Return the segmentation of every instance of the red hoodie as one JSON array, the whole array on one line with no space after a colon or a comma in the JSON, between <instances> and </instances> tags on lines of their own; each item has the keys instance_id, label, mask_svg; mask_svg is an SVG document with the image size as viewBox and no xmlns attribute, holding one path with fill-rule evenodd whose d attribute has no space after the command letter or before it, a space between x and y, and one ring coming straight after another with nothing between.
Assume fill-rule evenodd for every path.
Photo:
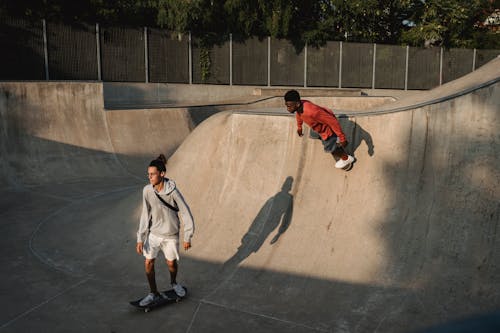
<instances>
[{"instance_id":1,"label":"red hoodie","mask_svg":"<svg viewBox=\"0 0 500 333\"><path fill-rule=\"evenodd\" d=\"M320 135L323 140L326 140L333 135L335 135L339 138L340 142L346 141L345 135L336 117L330 109L319 106L307 100L301 100L303 113L295 112L298 130L302 130L302 124L304 122Z\"/></svg>"}]
</instances>

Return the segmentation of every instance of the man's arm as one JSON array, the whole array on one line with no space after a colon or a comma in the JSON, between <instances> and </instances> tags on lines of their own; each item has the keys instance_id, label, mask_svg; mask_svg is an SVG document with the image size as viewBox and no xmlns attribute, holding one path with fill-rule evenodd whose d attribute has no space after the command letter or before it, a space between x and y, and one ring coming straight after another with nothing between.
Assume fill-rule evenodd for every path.
<instances>
[{"instance_id":1,"label":"man's arm","mask_svg":"<svg viewBox=\"0 0 500 333\"><path fill-rule=\"evenodd\" d=\"M141 243L142 244L146 240L147 234L149 227L149 222L151 218L151 214L150 211L151 211L149 203L147 202L146 195L146 188L144 188L143 191L142 206L142 210L140 218L139 226L137 234L137 244ZM141 245L141 249L142 251L142 247Z\"/></svg>"},{"instance_id":2,"label":"man's arm","mask_svg":"<svg viewBox=\"0 0 500 333\"><path fill-rule=\"evenodd\" d=\"M339 139L340 143L346 142L346 138L344 133L337 118L336 117L333 113L330 113L325 110L318 112L316 117L317 121L318 121L329 126L333 131Z\"/></svg>"},{"instance_id":3,"label":"man's arm","mask_svg":"<svg viewBox=\"0 0 500 333\"><path fill-rule=\"evenodd\" d=\"M303 124L303 120L301 116L297 111L295 114L297 125L297 132L299 136L302 136L303 134L303 130L302 126Z\"/></svg>"},{"instance_id":4,"label":"man's arm","mask_svg":"<svg viewBox=\"0 0 500 333\"><path fill-rule=\"evenodd\" d=\"M177 188L173 193L174 199L179 209L178 213L184 225L184 249L186 250L191 247L191 239L194 234L195 229L194 220L189 207L185 201L182 195Z\"/></svg>"}]
</instances>

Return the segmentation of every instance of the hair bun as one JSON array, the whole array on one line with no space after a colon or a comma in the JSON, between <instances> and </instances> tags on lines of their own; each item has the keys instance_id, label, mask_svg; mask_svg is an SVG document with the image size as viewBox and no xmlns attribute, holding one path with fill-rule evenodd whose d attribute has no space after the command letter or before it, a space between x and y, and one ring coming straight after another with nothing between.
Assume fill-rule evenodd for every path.
<instances>
[{"instance_id":1,"label":"hair bun","mask_svg":"<svg viewBox=\"0 0 500 333\"><path fill-rule=\"evenodd\" d=\"M157 158L157 160L159 160L163 162L165 165L167 162L167 160L164 154L160 154Z\"/></svg>"}]
</instances>

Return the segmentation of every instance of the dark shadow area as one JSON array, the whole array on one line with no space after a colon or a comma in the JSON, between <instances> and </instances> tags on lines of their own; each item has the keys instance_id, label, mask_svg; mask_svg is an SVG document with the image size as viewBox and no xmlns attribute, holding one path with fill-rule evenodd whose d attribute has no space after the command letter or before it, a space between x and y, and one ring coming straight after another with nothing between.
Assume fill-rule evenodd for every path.
<instances>
[{"instance_id":1,"label":"dark shadow area","mask_svg":"<svg viewBox=\"0 0 500 333\"><path fill-rule=\"evenodd\" d=\"M2 45L2 49L0 53L0 80L46 80L45 68L43 36L43 29L41 20L37 22L31 22L21 19L2 16L0 20L0 45Z\"/></svg>"},{"instance_id":2,"label":"dark shadow area","mask_svg":"<svg viewBox=\"0 0 500 333\"><path fill-rule=\"evenodd\" d=\"M499 239L500 211L498 192L500 156L498 110L498 93L500 87L497 83L447 102L428 106L422 109L415 109L407 121L411 121L411 127L407 128L407 144L402 158L385 162L383 177L386 187L393 190L386 198L392 211L384 223L384 235L388 248L388 262L386 273L403 284L419 286L422 303L437 315L436 322L444 322L466 316L494 311L500 309L499 285L500 267L498 259L500 255ZM453 325L440 327L429 332L490 332L488 325L476 330L470 330L468 325Z\"/></svg>"},{"instance_id":3,"label":"dark shadow area","mask_svg":"<svg viewBox=\"0 0 500 333\"><path fill-rule=\"evenodd\" d=\"M47 24L47 44L49 75L51 80L98 80L98 66L96 56L97 50L95 25L88 24L81 22L68 22L64 24L49 22Z\"/></svg>"},{"instance_id":4,"label":"dark shadow area","mask_svg":"<svg viewBox=\"0 0 500 333\"><path fill-rule=\"evenodd\" d=\"M355 153L362 143L364 141L367 147L367 152L369 156L373 157L375 153L373 139L371 135L357 123L347 118L340 118L339 121L346 135L347 139L349 143L346 149L347 153L355 157Z\"/></svg>"},{"instance_id":5,"label":"dark shadow area","mask_svg":"<svg viewBox=\"0 0 500 333\"><path fill-rule=\"evenodd\" d=\"M143 269L143 258L135 252L135 234L138 224L137 209L140 205L141 189L139 184L136 189L124 190L74 202L62 207L56 200L30 195L30 206L23 200L12 201L15 206L23 203L24 212L14 208L2 216L4 235L8 241L3 244L15 257L24 255L23 265L18 267L15 260L4 260L4 269L17 272L1 278L6 290L14 290L21 278L26 287L21 298L18 291L7 294L10 306L2 312L2 325L9 323L5 328L11 331L52 331L68 325L74 330L118 331L136 329L161 329L165 327L164 315L176 318L176 325L169 325L170 332L185 332L189 326L193 332L223 330L245 332L297 332L337 331L358 332L409 332L442 321L441 314L423 305L433 299L424 289L413 289L396 286L384 286L323 279L312 276L272 271L268 266L257 269L242 267L225 283L224 288L212 295L213 288L227 277L220 274L221 264L192 258L182 251L179 278L189 289L189 298L177 305L171 305L146 316L128 305L128 301L147 292L147 284ZM169 286L168 270L165 265L158 265L157 278L159 286ZM467 290L461 290L454 297L474 304L481 300L480 295L469 295ZM37 258L24 246L34 231L32 249L41 259ZM36 309L15 320L16 316L42 303ZM282 193L283 203L291 203L289 195ZM57 209L55 213L45 205L50 202ZM288 258L291 265L295 263L294 258ZM35 214L35 221L27 214ZM110 304L114 304L114 310L110 312ZM55 294L60 294L57 298L50 299Z\"/></svg>"},{"instance_id":6,"label":"dark shadow area","mask_svg":"<svg viewBox=\"0 0 500 333\"><path fill-rule=\"evenodd\" d=\"M496 333L500 332L500 312L495 312L486 314L474 316L461 320L454 321L440 325L424 330L420 331L420 333L490 333Z\"/></svg>"},{"instance_id":7,"label":"dark shadow area","mask_svg":"<svg viewBox=\"0 0 500 333\"><path fill-rule=\"evenodd\" d=\"M225 111L223 106L222 108L215 106L201 106L197 107L189 107L188 110L189 115L195 127L213 115L217 114L217 113Z\"/></svg>"},{"instance_id":8,"label":"dark shadow area","mask_svg":"<svg viewBox=\"0 0 500 333\"><path fill-rule=\"evenodd\" d=\"M197 126L202 122L214 114L221 112L228 108L227 106L209 105L192 105L197 103L191 103L187 101L180 103L174 96L170 96L171 92L166 89L154 88L156 84L145 85L144 90L132 83L128 84L112 83L103 83L103 89L104 107L108 110L133 111L137 109L165 109L165 113L169 111L168 109L186 109L193 124L193 128Z\"/></svg>"},{"instance_id":9,"label":"dark shadow area","mask_svg":"<svg viewBox=\"0 0 500 333\"><path fill-rule=\"evenodd\" d=\"M276 233L271 240L270 244L276 243L280 237L289 228L293 213L293 196L291 193L293 181L293 177L288 176L283 184L280 192L268 199L258 213L248 230L246 234L242 237L240 245L237 252L229 259L224 263L224 267L233 268L246 259L250 255L259 251L261 247L270 234L277 229Z\"/></svg>"},{"instance_id":10,"label":"dark shadow area","mask_svg":"<svg viewBox=\"0 0 500 333\"><path fill-rule=\"evenodd\" d=\"M98 181L102 183L109 182L110 186L130 184L137 183L142 174L130 174L127 166L132 163L147 165L151 157L132 157L99 151L38 138L30 137L27 141L7 149L7 155L3 157L0 178L0 186L3 182L7 188L19 188L35 186L42 188L49 193L58 191L71 184L80 184L85 188L87 182ZM72 193L67 193L68 197L76 196L80 193L89 190L76 187ZM34 149L41 149L37 153L29 151L27 146ZM57 154L62 157L56 160L50 157ZM23 151L27 151L29 155L23 156Z\"/></svg>"},{"instance_id":11,"label":"dark shadow area","mask_svg":"<svg viewBox=\"0 0 500 333\"><path fill-rule=\"evenodd\" d=\"M93 329L117 332L134 328L163 328L165 315L176 317L176 325L169 325L170 332L185 332L190 324L193 332L213 331L220 327L223 331L308 332L344 330L355 332L374 331L379 320L388 311L394 311L379 328L387 332L404 331L408 326L399 322L421 314L417 298L412 292L403 288L379 286L327 280L308 275L277 272L265 267L257 269L241 267L220 291L212 295L213 288L227 277L220 274L221 264L192 258L182 250L181 256L179 278L189 289L189 298L177 305L168 306L147 316L128 305L128 301L147 292L147 284L143 269L143 258L135 252L135 234L138 224L137 209L140 205L141 188L138 184L136 189L118 191L62 205L55 200L57 211L41 209L48 198L38 197L25 208L43 222L36 228L38 222L19 214L19 209L10 209L5 221L20 221L2 227L8 240L3 246L9 246L14 255L26 256L24 263L13 275L3 276L4 287L13 288L23 274L29 274L21 279L29 286L22 292L26 297L14 297L18 292L9 293L10 309L3 311L1 326L14 319L18 314L43 302L56 293L60 295L6 326L13 331L29 331L37 326L37 330L50 331L69 324L74 331ZM290 176L285 183L282 191L275 196L276 204L288 205L288 210L276 209L275 214L291 217L293 200L287 192L292 181ZM159 264L157 268L157 284L163 289L169 282L167 266ZM272 241L277 241L287 227L283 222ZM19 243L26 244L33 232L32 253ZM9 260L4 262L4 268L15 267L15 261ZM264 293L271 289L270 297ZM294 258L289 258L291 264L295 263ZM409 308L417 310L404 312ZM23 201L15 201L18 206ZM70 288L78 283L78 288Z\"/></svg>"},{"instance_id":12,"label":"dark shadow area","mask_svg":"<svg viewBox=\"0 0 500 333\"><path fill-rule=\"evenodd\" d=\"M127 110L125 109L152 108L158 108L163 105L166 107L170 106L175 103L175 98L171 98L169 95L168 89L162 89L158 88L158 84L154 83L144 84L146 83L138 83L108 82L103 82L103 92L104 106L105 108L115 110L120 109ZM140 88L142 85L143 89Z\"/></svg>"},{"instance_id":13,"label":"dark shadow area","mask_svg":"<svg viewBox=\"0 0 500 333\"><path fill-rule=\"evenodd\" d=\"M348 141L348 146L344 149L347 153L355 157L355 153L363 141L367 144L367 152L369 156L373 156L375 152L374 151L374 147L372 136L357 123L346 118L340 118L339 121ZM318 133L310 129L310 135L308 136L312 139L321 139Z\"/></svg>"},{"instance_id":14,"label":"dark shadow area","mask_svg":"<svg viewBox=\"0 0 500 333\"><path fill-rule=\"evenodd\" d=\"M128 171L121 160L126 161L133 158L113 153L55 141L36 136L38 130L53 127L50 116L45 115L43 106L35 105L22 97L16 95L20 92L8 88L0 89L0 99L6 111L0 114L0 121L5 125L0 130L0 151L2 158L0 162L0 186L11 188L22 188L26 186L34 186L47 185L48 191L61 185L76 182L84 182L93 179L127 179L131 182L137 181ZM80 140L79 135L95 135L92 140L100 140L107 138L101 133L90 131L72 131L79 126L78 120L67 121L68 128L66 131L71 134L63 137L67 140ZM61 136L61 132L54 131L49 134L55 136Z\"/></svg>"}]
</instances>

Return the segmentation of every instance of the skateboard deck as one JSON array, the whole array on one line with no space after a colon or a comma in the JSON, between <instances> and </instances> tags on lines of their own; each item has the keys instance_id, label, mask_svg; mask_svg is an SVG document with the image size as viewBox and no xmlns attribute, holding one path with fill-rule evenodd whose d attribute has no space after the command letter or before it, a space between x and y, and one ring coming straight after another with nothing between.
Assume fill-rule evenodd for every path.
<instances>
[{"instance_id":1,"label":"skateboard deck","mask_svg":"<svg viewBox=\"0 0 500 333\"><path fill-rule=\"evenodd\" d=\"M143 298L130 302L130 305L143 310L147 313L152 310L172 303L178 303L187 296L187 288L183 287L186 293L183 297L178 296L173 289L166 290L160 293L160 299L145 306L138 305Z\"/></svg>"}]
</instances>

